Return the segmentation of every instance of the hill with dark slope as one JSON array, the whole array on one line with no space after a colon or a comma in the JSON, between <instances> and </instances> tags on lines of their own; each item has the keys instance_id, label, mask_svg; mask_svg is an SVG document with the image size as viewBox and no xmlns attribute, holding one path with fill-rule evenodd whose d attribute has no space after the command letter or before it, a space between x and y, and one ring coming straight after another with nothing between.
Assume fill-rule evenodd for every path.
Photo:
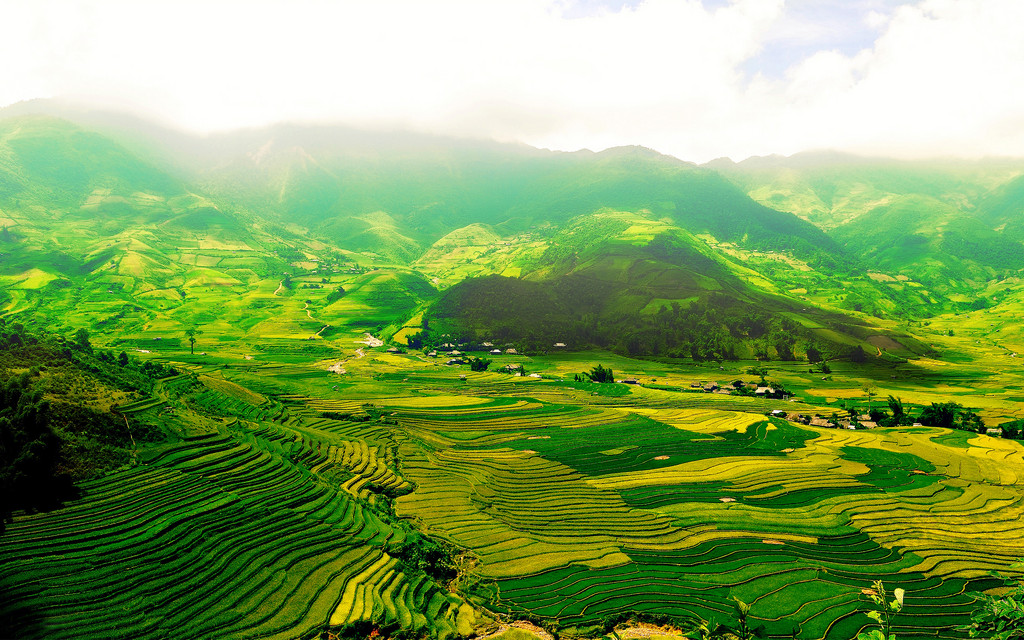
<instances>
[{"instance_id":1,"label":"hill with dark slope","mask_svg":"<svg viewBox=\"0 0 1024 640\"><path fill-rule=\"evenodd\" d=\"M464 279L443 294L427 313L430 330L415 337L417 342L428 345L448 341L444 336L457 336L469 342L506 341L545 351L558 341L574 348L593 346L641 356L668 355L705 360L752 358L793 360L812 342L823 345L831 357L843 357L858 344L883 335L897 343L906 355L928 352L929 348L902 332L885 331L865 321L835 311L826 312L784 295L775 295L744 282L737 265L716 254L687 231L646 220L621 213L603 212L574 219L552 237L550 246L519 279L496 276Z\"/></svg>"}]
</instances>

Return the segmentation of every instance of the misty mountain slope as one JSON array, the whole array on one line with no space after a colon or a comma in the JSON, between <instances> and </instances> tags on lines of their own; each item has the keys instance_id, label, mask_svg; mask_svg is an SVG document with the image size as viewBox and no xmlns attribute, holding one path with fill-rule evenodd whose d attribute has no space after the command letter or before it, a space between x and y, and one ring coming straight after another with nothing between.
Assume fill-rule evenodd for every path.
<instances>
[{"instance_id":1,"label":"misty mountain slope","mask_svg":"<svg viewBox=\"0 0 1024 640\"><path fill-rule=\"evenodd\" d=\"M1011 180L990 191L978 204L978 216L980 220L1009 238L1024 243L1024 174Z\"/></svg>"},{"instance_id":2,"label":"misty mountain slope","mask_svg":"<svg viewBox=\"0 0 1024 640\"><path fill-rule=\"evenodd\" d=\"M89 201L91 195L101 191L107 197L130 198L133 194L142 193L164 198L184 193L183 185L172 177L136 157L110 139L65 121L51 118L26 116L19 118L0 121L0 178L4 187L0 192L0 202L9 207L38 205L46 209L54 207L68 207L73 215L76 207L89 203L104 213L103 202ZM112 206L114 216L123 213Z\"/></svg>"},{"instance_id":3,"label":"misty mountain slope","mask_svg":"<svg viewBox=\"0 0 1024 640\"><path fill-rule=\"evenodd\" d=\"M688 349L686 340L667 338L666 328L691 310L740 318L753 313L767 329L729 328L732 353L787 356L796 339L775 339L787 332L849 346L882 329L861 314L903 318L925 317L949 293L970 304L972 294L945 281L981 282L1015 269L1012 241L934 195L941 187L922 178L891 179L887 187L918 188L926 193L894 196L827 234L799 216L760 205L713 168L695 166L641 147L561 153L496 143L320 126L282 126L200 138L137 126L122 134L97 133L62 119L20 116L2 121L0 180L4 180L0 278L10 294L8 313L48 313L50 309L74 308L84 321L106 327L146 326L159 332L191 325L224 323L209 306L227 294L232 312L259 309L242 327L271 335L309 336L329 324L378 327L412 319L441 292L471 278L501 274L519 282L487 280L492 286L547 291L535 297L571 304L565 316L590 333L593 342L641 353ZM987 201L995 223L1007 218L1014 192L1008 188L1001 202L994 190ZM840 188L821 178L814 197L835 203ZM383 266L402 277L365 276ZM724 353L725 338L701 354ZM865 266L904 275L901 281ZM281 314L295 306L295 322ZM484 291L471 282L463 290Z\"/></svg>"},{"instance_id":4,"label":"misty mountain slope","mask_svg":"<svg viewBox=\"0 0 1024 640\"><path fill-rule=\"evenodd\" d=\"M341 127L285 125L200 138L183 135L175 141L158 126L147 130L136 122L123 139L133 149L144 149L145 135L151 135L149 159L166 164L170 173L185 176L194 189L215 197L231 208L242 209L358 251L370 251L405 263L453 230L476 223L493 225L500 234L514 234L539 224L553 224L606 207L628 210L646 209L672 218L685 229L758 248L789 249L804 256L841 252L823 233L793 216L758 205L715 172L639 147L623 147L601 152L555 153L518 145L400 133L365 132ZM367 216L388 215L403 236L395 246ZM114 118L91 117L110 133Z\"/></svg>"},{"instance_id":5,"label":"misty mountain slope","mask_svg":"<svg viewBox=\"0 0 1024 640\"><path fill-rule=\"evenodd\" d=\"M809 153L786 158L755 158L736 164L723 161L712 163L759 201L792 212L821 226L850 254L862 257L864 265L919 280L934 296L968 300L994 279L1001 279L1024 268L1024 177L1024 163L1014 160L910 162L855 157L841 154Z\"/></svg>"},{"instance_id":6,"label":"misty mountain slope","mask_svg":"<svg viewBox=\"0 0 1024 640\"><path fill-rule=\"evenodd\" d=\"M877 207L890 203L902 196L913 195L931 198L970 213L991 192L1024 172L1024 163L1013 159L973 161L908 161L863 157L835 152L804 152L788 157L774 156L750 158L736 164L726 159L714 161L705 165L717 170L739 186L756 201L779 210L794 213L827 231L838 227Z\"/></svg>"}]
</instances>

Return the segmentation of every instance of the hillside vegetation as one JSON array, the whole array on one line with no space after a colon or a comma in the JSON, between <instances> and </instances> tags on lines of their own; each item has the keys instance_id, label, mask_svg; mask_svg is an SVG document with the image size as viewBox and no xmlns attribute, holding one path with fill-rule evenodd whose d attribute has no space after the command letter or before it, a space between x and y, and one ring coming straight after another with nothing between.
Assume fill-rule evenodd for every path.
<instances>
[{"instance_id":1,"label":"hillside vegetation","mask_svg":"<svg viewBox=\"0 0 1024 640\"><path fill-rule=\"evenodd\" d=\"M0 636L24 638L498 638L703 637L761 628L770 638L849 639L868 628L876 581L907 595L893 627L902 640L964 639L978 590L991 600L1005 595L992 570L1020 578L1024 411L1024 329L1023 162L909 163L818 154L694 165L638 147L564 153L486 142L295 124L197 138L124 117L40 104L0 112L0 516Z\"/></svg>"}]
</instances>

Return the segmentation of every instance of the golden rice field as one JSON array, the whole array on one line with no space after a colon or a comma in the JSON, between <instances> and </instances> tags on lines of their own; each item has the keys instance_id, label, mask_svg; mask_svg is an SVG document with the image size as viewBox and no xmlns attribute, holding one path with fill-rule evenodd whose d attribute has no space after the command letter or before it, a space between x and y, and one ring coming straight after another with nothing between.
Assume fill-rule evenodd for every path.
<instances>
[{"instance_id":1,"label":"golden rice field","mask_svg":"<svg viewBox=\"0 0 1024 640\"><path fill-rule=\"evenodd\" d=\"M206 431L140 450L139 464L88 483L81 498L54 512L19 515L0 539L0 554L5 560L0 617L17 637L150 638L258 637L307 638L360 623L447 639L485 632L499 620L534 619L587 638L611 615L634 612L728 621L734 596L751 604L751 615L775 637L851 638L869 622L862 590L878 579L907 591L906 608L895 621L902 638L955 638L973 605L968 592L994 586L989 570L1005 571L1023 555L1024 449L1016 442L925 427L855 431L808 427L765 415L771 401L636 388L593 392L547 379L469 372L377 352L347 361L358 373L339 377L290 354L271 362L267 351L258 360L229 359L230 367L197 361L163 383L164 394L122 407L130 420L175 406L205 419ZM409 555L409 542L422 534L443 543L461 569L454 580L431 575Z\"/></svg>"}]
</instances>

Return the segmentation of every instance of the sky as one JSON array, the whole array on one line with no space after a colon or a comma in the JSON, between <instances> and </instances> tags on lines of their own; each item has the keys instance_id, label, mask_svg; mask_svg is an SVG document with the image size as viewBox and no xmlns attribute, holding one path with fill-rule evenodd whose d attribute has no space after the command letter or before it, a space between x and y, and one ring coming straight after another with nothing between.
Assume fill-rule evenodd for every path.
<instances>
[{"instance_id":1,"label":"sky","mask_svg":"<svg viewBox=\"0 0 1024 640\"><path fill-rule=\"evenodd\" d=\"M562 150L638 144L694 162L825 149L901 157L1024 156L1024 0L49 0L2 0L0 8L0 104L55 97L141 112L178 127L202 133L259 126L284 121L321 122L497 139Z\"/></svg>"}]
</instances>

